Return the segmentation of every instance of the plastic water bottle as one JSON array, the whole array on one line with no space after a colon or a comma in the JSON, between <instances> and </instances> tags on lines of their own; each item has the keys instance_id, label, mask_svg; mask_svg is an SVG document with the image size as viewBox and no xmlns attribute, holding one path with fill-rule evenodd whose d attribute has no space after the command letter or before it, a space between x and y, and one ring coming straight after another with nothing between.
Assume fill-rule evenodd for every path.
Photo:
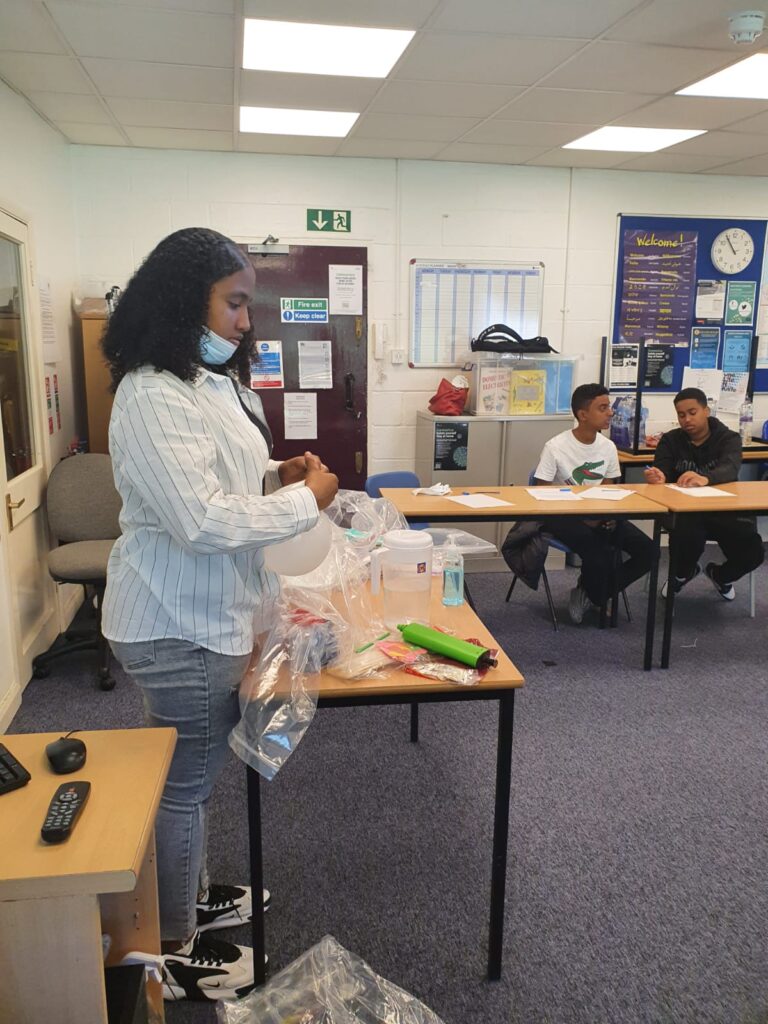
<instances>
[{"instance_id":1,"label":"plastic water bottle","mask_svg":"<svg viewBox=\"0 0 768 1024\"><path fill-rule=\"evenodd\" d=\"M463 556L452 540L442 550L443 564L443 588L442 603L447 606L457 606L464 603L464 573Z\"/></svg>"},{"instance_id":2,"label":"plastic water bottle","mask_svg":"<svg viewBox=\"0 0 768 1024\"><path fill-rule=\"evenodd\" d=\"M751 401L745 401L740 407L739 430L743 444L748 444L752 440L753 420L753 406Z\"/></svg>"}]
</instances>

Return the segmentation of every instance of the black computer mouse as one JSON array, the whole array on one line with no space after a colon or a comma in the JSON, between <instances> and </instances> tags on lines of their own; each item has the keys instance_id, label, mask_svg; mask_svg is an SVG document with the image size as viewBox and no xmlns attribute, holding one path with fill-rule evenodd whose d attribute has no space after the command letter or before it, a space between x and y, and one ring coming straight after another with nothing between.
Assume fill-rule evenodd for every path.
<instances>
[{"instance_id":1,"label":"black computer mouse","mask_svg":"<svg viewBox=\"0 0 768 1024\"><path fill-rule=\"evenodd\" d=\"M47 757L53 771L58 774L68 774L76 771L84 765L86 760L86 746L80 738L64 736L50 743L45 748Z\"/></svg>"}]
</instances>

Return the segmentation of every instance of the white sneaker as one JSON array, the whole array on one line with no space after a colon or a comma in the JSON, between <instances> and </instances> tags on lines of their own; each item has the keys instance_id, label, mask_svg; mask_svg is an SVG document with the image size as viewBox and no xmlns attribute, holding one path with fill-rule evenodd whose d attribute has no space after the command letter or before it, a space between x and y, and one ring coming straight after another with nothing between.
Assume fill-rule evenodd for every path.
<instances>
[{"instance_id":1,"label":"white sneaker","mask_svg":"<svg viewBox=\"0 0 768 1024\"><path fill-rule=\"evenodd\" d=\"M692 575L686 578L674 577L674 594L677 595L684 587L701 573L701 565L697 563ZM669 578L664 581L661 590L661 598L667 599Z\"/></svg>"},{"instance_id":2,"label":"white sneaker","mask_svg":"<svg viewBox=\"0 0 768 1024\"><path fill-rule=\"evenodd\" d=\"M237 998L247 994L254 986L253 949L204 936L197 930L190 940L178 950L162 956L163 994L165 999L202 1001Z\"/></svg>"},{"instance_id":3,"label":"white sneaker","mask_svg":"<svg viewBox=\"0 0 768 1024\"><path fill-rule=\"evenodd\" d=\"M577 625L582 623L584 615L593 605L580 583L570 591L569 602L569 615L573 623Z\"/></svg>"},{"instance_id":4,"label":"white sneaker","mask_svg":"<svg viewBox=\"0 0 768 1024\"><path fill-rule=\"evenodd\" d=\"M239 926L250 921L252 917L252 899L250 886L232 886L211 884L208 890L197 899L197 927L200 932L216 929ZM269 890L263 889L263 899L264 911L269 908L271 897Z\"/></svg>"}]
</instances>

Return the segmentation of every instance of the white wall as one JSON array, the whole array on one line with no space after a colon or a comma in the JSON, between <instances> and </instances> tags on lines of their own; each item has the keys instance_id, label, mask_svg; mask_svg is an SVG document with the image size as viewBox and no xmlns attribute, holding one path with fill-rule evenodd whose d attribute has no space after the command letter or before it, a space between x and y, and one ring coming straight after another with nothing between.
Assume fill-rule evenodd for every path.
<instances>
[{"instance_id":1,"label":"white wall","mask_svg":"<svg viewBox=\"0 0 768 1024\"><path fill-rule=\"evenodd\" d=\"M76 207L80 287L84 293L103 295L110 284L123 286L138 262L169 231L194 224L213 227L241 241L261 241L270 233L289 243L318 243L318 236L305 232L307 207L352 209L353 232L337 242L369 247L369 320L387 323L391 344L407 349L409 309L408 261L414 257L544 261L545 269L543 333L563 352L583 356L576 373L579 383L598 378L601 336L608 334L611 313L617 213L750 216L765 217L768 209L768 179L518 167L496 165L73 147L73 183ZM425 408L443 373L438 370L414 369L369 361L369 472L412 467L416 409ZM757 400L756 420L768 416L768 398Z\"/></svg>"},{"instance_id":2,"label":"white wall","mask_svg":"<svg viewBox=\"0 0 768 1024\"><path fill-rule=\"evenodd\" d=\"M73 318L71 310L73 288L76 282L74 208L71 178L70 147L58 132L48 126L22 99L0 82L0 122L3 134L3 144L0 148L0 207L26 221L30 225L36 285L46 280L50 281L57 342L55 347L44 347L44 360L54 364L59 379L62 429L45 439L51 465L63 454L75 434L76 410L72 368ZM42 390L42 380L36 383Z\"/></svg>"}]
</instances>

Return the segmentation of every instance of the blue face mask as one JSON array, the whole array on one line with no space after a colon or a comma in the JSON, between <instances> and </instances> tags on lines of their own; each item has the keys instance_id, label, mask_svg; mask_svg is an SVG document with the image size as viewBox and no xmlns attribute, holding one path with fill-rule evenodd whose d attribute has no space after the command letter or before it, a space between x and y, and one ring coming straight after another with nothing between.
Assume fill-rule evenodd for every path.
<instances>
[{"instance_id":1,"label":"blue face mask","mask_svg":"<svg viewBox=\"0 0 768 1024\"><path fill-rule=\"evenodd\" d=\"M237 350L238 346L234 343L220 336L206 327L201 334L200 343L200 354L203 362L212 365L220 365L226 363L234 354Z\"/></svg>"}]
</instances>

